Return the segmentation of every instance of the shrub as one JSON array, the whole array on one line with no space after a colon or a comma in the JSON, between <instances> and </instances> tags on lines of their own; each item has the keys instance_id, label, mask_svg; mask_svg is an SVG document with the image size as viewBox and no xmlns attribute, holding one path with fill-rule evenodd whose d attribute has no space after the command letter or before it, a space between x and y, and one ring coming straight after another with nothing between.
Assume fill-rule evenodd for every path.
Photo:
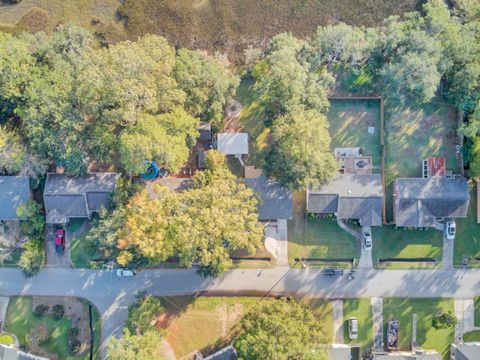
<instances>
[{"instance_id":1,"label":"shrub","mask_svg":"<svg viewBox=\"0 0 480 360\"><path fill-rule=\"evenodd\" d=\"M75 354L79 352L81 347L81 342L78 340L76 339L69 342L69 348L71 352Z\"/></svg>"},{"instance_id":2,"label":"shrub","mask_svg":"<svg viewBox=\"0 0 480 360\"><path fill-rule=\"evenodd\" d=\"M75 328L69 328L68 331L68 337L69 341L72 341L76 339L79 334L79 328L77 327L73 327Z\"/></svg>"},{"instance_id":3,"label":"shrub","mask_svg":"<svg viewBox=\"0 0 480 360\"><path fill-rule=\"evenodd\" d=\"M53 312L54 317L58 320L62 319L64 315L64 309L63 305L59 304L58 304L54 306L52 310Z\"/></svg>"},{"instance_id":4,"label":"shrub","mask_svg":"<svg viewBox=\"0 0 480 360\"><path fill-rule=\"evenodd\" d=\"M24 250L20 257L19 264L22 269L25 276L30 277L38 273L44 261L44 254L43 241L40 239L34 239L36 240L31 240L24 244Z\"/></svg>"},{"instance_id":5,"label":"shrub","mask_svg":"<svg viewBox=\"0 0 480 360\"><path fill-rule=\"evenodd\" d=\"M36 306L33 312L36 316L41 316L45 314L48 310L49 308L50 307L44 304L40 304Z\"/></svg>"},{"instance_id":6,"label":"shrub","mask_svg":"<svg viewBox=\"0 0 480 360\"><path fill-rule=\"evenodd\" d=\"M443 329L448 328L454 326L455 323L455 319L450 312L446 313L442 313L441 315L434 316L432 320L432 326L437 329Z\"/></svg>"},{"instance_id":7,"label":"shrub","mask_svg":"<svg viewBox=\"0 0 480 360\"><path fill-rule=\"evenodd\" d=\"M0 334L0 344L3 344L9 346L13 344L14 342L14 340L12 336L7 334Z\"/></svg>"}]
</instances>

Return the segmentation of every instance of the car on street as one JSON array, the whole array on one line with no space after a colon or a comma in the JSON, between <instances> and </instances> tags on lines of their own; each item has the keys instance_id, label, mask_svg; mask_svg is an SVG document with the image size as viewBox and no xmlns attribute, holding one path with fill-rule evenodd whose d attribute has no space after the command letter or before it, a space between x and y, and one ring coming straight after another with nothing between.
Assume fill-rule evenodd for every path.
<instances>
[{"instance_id":1,"label":"car on street","mask_svg":"<svg viewBox=\"0 0 480 360\"><path fill-rule=\"evenodd\" d=\"M60 228L55 231L55 251L58 253L63 253L65 249L65 230L61 228Z\"/></svg>"},{"instance_id":2,"label":"car on street","mask_svg":"<svg viewBox=\"0 0 480 360\"><path fill-rule=\"evenodd\" d=\"M372 248L372 244L371 227L367 226L366 226L362 228L362 234L363 246L364 250L371 250Z\"/></svg>"},{"instance_id":3,"label":"car on street","mask_svg":"<svg viewBox=\"0 0 480 360\"><path fill-rule=\"evenodd\" d=\"M351 317L350 319L349 317L348 324L349 338L353 340L358 338L358 319L354 317Z\"/></svg>"},{"instance_id":4,"label":"car on street","mask_svg":"<svg viewBox=\"0 0 480 360\"><path fill-rule=\"evenodd\" d=\"M116 271L117 276L120 277L127 277L136 276L136 274L135 270L131 269L118 268Z\"/></svg>"},{"instance_id":5,"label":"car on street","mask_svg":"<svg viewBox=\"0 0 480 360\"><path fill-rule=\"evenodd\" d=\"M454 240L456 233L456 224L454 220L450 220L446 222L445 229L445 236L447 240Z\"/></svg>"},{"instance_id":6,"label":"car on street","mask_svg":"<svg viewBox=\"0 0 480 360\"><path fill-rule=\"evenodd\" d=\"M320 272L324 275L331 276L339 276L343 275L343 269L331 268L325 268Z\"/></svg>"}]
</instances>

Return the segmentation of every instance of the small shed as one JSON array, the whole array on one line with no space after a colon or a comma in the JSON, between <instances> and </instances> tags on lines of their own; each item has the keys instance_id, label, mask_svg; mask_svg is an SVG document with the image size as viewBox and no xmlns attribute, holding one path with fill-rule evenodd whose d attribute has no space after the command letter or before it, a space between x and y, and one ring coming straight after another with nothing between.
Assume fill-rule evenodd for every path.
<instances>
[{"instance_id":1,"label":"small shed","mask_svg":"<svg viewBox=\"0 0 480 360\"><path fill-rule=\"evenodd\" d=\"M248 154L248 133L218 133L216 146L218 151L226 155L243 155Z\"/></svg>"}]
</instances>

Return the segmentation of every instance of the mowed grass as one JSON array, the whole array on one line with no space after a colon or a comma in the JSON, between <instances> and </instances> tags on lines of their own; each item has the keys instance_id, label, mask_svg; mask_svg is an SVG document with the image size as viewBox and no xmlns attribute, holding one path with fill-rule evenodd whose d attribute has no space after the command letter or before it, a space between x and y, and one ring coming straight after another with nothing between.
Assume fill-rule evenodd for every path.
<instances>
[{"instance_id":1,"label":"mowed grass","mask_svg":"<svg viewBox=\"0 0 480 360\"><path fill-rule=\"evenodd\" d=\"M361 147L364 155L373 157L372 158L374 168L373 173L381 173L381 157L380 134L380 100L336 100L332 99L330 102L330 108L327 115L330 126L330 132L332 139L332 149L339 147ZM374 131L372 135L368 131L368 127L373 127Z\"/></svg>"},{"instance_id":2,"label":"mowed grass","mask_svg":"<svg viewBox=\"0 0 480 360\"><path fill-rule=\"evenodd\" d=\"M324 299L306 298L300 301L311 309L317 321L318 321L324 336L324 341L329 344L333 342L333 308L330 302Z\"/></svg>"},{"instance_id":3,"label":"mowed grass","mask_svg":"<svg viewBox=\"0 0 480 360\"><path fill-rule=\"evenodd\" d=\"M471 266L480 267L480 261L474 260L475 257L480 257L480 224L477 223L477 188L470 183L470 205L467 218L457 218L456 221L457 228L454 245L454 264L457 266L461 265L462 260L464 256L470 258L469 265Z\"/></svg>"},{"instance_id":4,"label":"mowed grass","mask_svg":"<svg viewBox=\"0 0 480 360\"><path fill-rule=\"evenodd\" d=\"M352 344L359 344L361 347L362 353L372 347L373 343L373 317L370 299L347 299L343 301L344 321L344 337L345 343ZM354 340L349 339L348 321L352 316L358 319L359 328L358 334L358 338Z\"/></svg>"},{"instance_id":5,"label":"mowed grass","mask_svg":"<svg viewBox=\"0 0 480 360\"><path fill-rule=\"evenodd\" d=\"M431 298L427 299L411 298L385 298L383 314L384 322L384 331L386 331L386 324L388 320L394 319L399 320L400 324L399 337L399 348L402 350L409 350L412 339L412 315L417 314L417 344L424 349L434 349L441 353L444 360L449 359L450 349L450 345L454 340L454 326L446 329L435 329L432 325L432 321L433 317L445 312L450 312L453 316L454 312L453 299L447 298Z\"/></svg>"},{"instance_id":6,"label":"mowed grass","mask_svg":"<svg viewBox=\"0 0 480 360\"><path fill-rule=\"evenodd\" d=\"M457 159L455 147L457 143L455 109L440 98L436 98L430 103L422 106L414 105L400 107L385 101L385 151L386 157L385 172L387 192L386 196L387 206L387 221L393 220L392 196L393 180L397 178L422 176L421 165L422 160L430 156L445 157L448 170L452 170L454 174L459 172L459 164Z\"/></svg>"},{"instance_id":7,"label":"mowed grass","mask_svg":"<svg viewBox=\"0 0 480 360\"><path fill-rule=\"evenodd\" d=\"M288 222L288 251L289 261L292 266L295 262L295 258L306 257L312 258L335 259L344 259L359 258L360 252L360 245L358 240L340 228L334 219L318 219L311 217L305 215L305 199L306 193L303 191L296 191L293 196L294 202L294 212L293 219Z\"/></svg>"},{"instance_id":8,"label":"mowed grass","mask_svg":"<svg viewBox=\"0 0 480 360\"><path fill-rule=\"evenodd\" d=\"M443 248L443 236L442 232L434 229L422 230L405 229L399 228L397 229L393 226L374 227L372 231L373 239L373 260L375 265L379 259L392 258L424 258L428 257L437 259L437 265L441 261ZM424 263L389 263L388 268L408 268L425 267Z\"/></svg>"},{"instance_id":9,"label":"mowed grass","mask_svg":"<svg viewBox=\"0 0 480 360\"><path fill-rule=\"evenodd\" d=\"M480 342L480 330L476 330L465 333L463 336L463 341L466 342Z\"/></svg>"},{"instance_id":10,"label":"mowed grass","mask_svg":"<svg viewBox=\"0 0 480 360\"><path fill-rule=\"evenodd\" d=\"M59 360L81 360L90 358L88 350L83 354L76 356L73 355L68 348L68 329L72 326L72 321L66 317L60 320L56 320L53 316L35 316L32 311L32 297L11 297L7 311L4 327L5 331L16 335L21 345L26 347L26 336L31 330L40 325L45 326L48 332L48 339L40 343L40 347L49 353L56 354ZM94 321L97 332L95 339L97 348L100 340L100 327L99 316L95 308L95 312L97 321ZM95 358L99 358L98 349L95 349Z\"/></svg>"},{"instance_id":11,"label":"mowed grass","mask_svg":"<svg viewBox=\"0 0 480 360\"><path fill-rule=\"evenodd\" d=\"M296 36L305 37L313 34L317 26L345 22L350 24L372 26L380 24L385 17L395 14L399 14L421 8L422 0L364 0L360 1L340 0L317 0L309 1L287 0L225 0L221 1L205 0L126 0L120 8L122 15L128 17L126 28L132 38L148 33L162 34L177 47L190 47L206 49L212 52L219 51L228 53L232 60L243 59L243 50L250 45L256 47L265 46L271 36L287 31Z\"/></svg>"}]
</instances>

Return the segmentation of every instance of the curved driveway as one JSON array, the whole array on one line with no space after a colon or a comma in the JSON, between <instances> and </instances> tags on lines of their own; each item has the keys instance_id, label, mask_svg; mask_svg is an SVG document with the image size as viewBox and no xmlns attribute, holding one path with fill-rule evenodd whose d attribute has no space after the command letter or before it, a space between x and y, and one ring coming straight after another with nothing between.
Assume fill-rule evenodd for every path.
<instances>
[{"instance_id":1,"label":"curved driveway","mask_svg":"<svg viewBox=\"0 0 480 360\"><path fill-rule=\"evenodd\" d=\"M158 296L184 295L205 292L212 292L221 295L249 294L264 295L269 291L273 294L296 294L302 296L329 298L384 297L452 297L458 299L468 299L480 295L480 270L437 269L433 270L368 270L358 269L355 280L348 280L346 275L341 277L329 277L322 275L319 270L291 269L287 267L278 267L270 269L234 269L221 278L205 278L198 276L195 269L181 270L143 270L138 276L130 278L119 278L112 272L93 270L50 268L44 269L34 278L26 279L18 269L0 269L0 296L27 295L77 296L86 298L96 305L102 314L102 348L105 355L105 344L112 335L119 335L128 313L127 306L134 301L135 294L143 290Z\"/></svg>"}]
</instances>

